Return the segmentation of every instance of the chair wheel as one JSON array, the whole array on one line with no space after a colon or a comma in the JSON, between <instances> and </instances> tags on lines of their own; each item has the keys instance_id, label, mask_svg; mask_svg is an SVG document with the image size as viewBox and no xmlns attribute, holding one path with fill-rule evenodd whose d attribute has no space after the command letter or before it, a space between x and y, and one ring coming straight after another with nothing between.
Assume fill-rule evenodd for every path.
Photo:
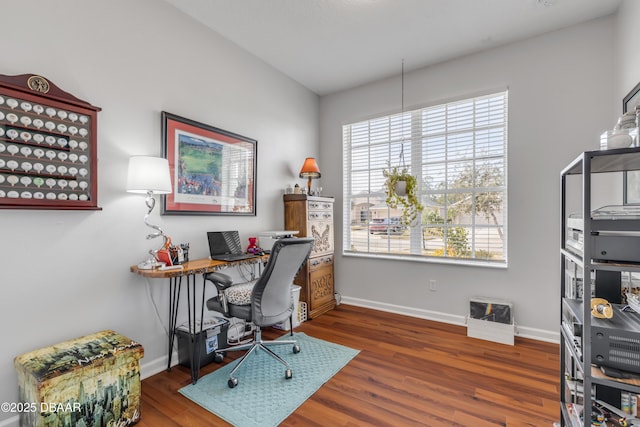
<instances>
[{"instance_id":1,"label":"chair wheel","mask_svg":"<svg viewBox=\"0 0 640 427\"><path fill-rule=\"evenodd\" d=\"M233 378L233 377L228 380L228 384L229 388L233 388L238 385L238 381L237 378Z\"/></svg>"},{"instance_id":2,"label":"chair wheel","mask_svg":"<svg viewBox=\"0 0 640 427\"><path fill-rule=\"evenodd\" d=\"M286 369L285 372L285 379L287 379L287 380L292 378L292 370L290 369Z\"/></svg>"},{"instance_id":3,"label":"chair wheel","mask_svg":"<svg viewBox=\"0 0 640 427\"><path fill-rule=\"evenodd\" d=\"M300 352L301 350L299 345L295 344L294 343L293 349L293 353L296 354Z\"/></svg>"},{"instance_id":4,"label":"chair wheel","mask_svg":"<svg viewBox=\"0 0 640 427\"><path fill-rule=\"evenodd\" d=\"M219 352L221 353L216 353L214 357L214 362L217 363L222 363L225 356L225 352Z\"/></svg>"}]
</instances>

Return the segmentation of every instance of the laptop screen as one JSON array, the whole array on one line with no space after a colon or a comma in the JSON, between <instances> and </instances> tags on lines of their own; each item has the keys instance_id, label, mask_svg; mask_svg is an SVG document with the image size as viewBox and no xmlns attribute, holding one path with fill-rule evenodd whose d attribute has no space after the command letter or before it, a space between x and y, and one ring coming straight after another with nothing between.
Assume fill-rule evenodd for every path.
<instances>
[{"instance_id":1,"label":"laptop screen","mask_svg":"<svg viewBox=\"0 0 640 427\"><path fill-rule=\"evenodd\" d=\"M240 243L240 239L238 231L215 231L213 232L207 232L207 234L210 252L210 256L229 254L242 254L243 252Z\"/></svg>"}]
</instances>

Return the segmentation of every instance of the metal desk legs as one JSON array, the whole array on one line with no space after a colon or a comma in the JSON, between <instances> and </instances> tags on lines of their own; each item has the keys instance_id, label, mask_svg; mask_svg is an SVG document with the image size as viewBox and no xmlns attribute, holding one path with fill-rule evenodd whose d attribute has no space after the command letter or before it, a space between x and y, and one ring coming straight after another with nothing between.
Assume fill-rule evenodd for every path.
<instances>
[{"instance_id":1,"label":"metal desk legs","mask_svg":"<svg viewBox=\"0 0 640 427\"><path fill-rule=\"evenodd\" d=\"M177 325L177 318L182 280L182 276L170 277L170 286L169 290L170 294L169 303L169 331L168 354L168 363L167 370L170 372L174 345L175 333Z\"/></svg>"},{"instance_id":2,"label":"metal desk legs","mask_svg":"<svg viewBox=\"0 0 640 427\"><path fill-rule=\"evenodd\" d=\"M189 347L192 384L195 384L198 380L200 368L200 356L203 325L203 320L205 300L205 282L203 277L202 295L200 311L200 324L198 329L198 319L196 315L196 275L187 275L187 301L188 313L189 335L190 345Z\"/></svg>"},{"instance_id":3,"label":"metal desk legs","mask_svg":"<svg viewBox=\"0 0 640 427\"><path fill-rule=\"evenodd\" d=\"M189 356L191 371L192 384L196 383L198 379L200 370L200 354L203 325L202 321L204 313L206 286L203 278L202 294L200 310L200 323L198 327L198 319L196 315L196 275L190 273L189 275L170 278L169 325L169 346L168 365L167 370L171 369L172 356L176 331L182 278L186 277L188 322L189 334Z\"/></svg>"}]
</instances>

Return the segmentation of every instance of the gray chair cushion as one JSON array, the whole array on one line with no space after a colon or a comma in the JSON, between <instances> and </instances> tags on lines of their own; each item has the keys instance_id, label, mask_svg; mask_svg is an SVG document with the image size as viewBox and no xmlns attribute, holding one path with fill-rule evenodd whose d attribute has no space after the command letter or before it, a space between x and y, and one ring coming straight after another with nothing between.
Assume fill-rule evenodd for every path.
<instances>
[{"instance_id":1,"label":"gray chair cushion","mask_svg":"<svg viewBox=\"0 0 640 427\"><path fill-rule=\"evenodd\" d=\"M228 304L229 313L229 317L234 317L251 321L251 305L236 305ZM217 297L213 297L206 301L206 305L208 310L215 311L224 314L222 306Z\"/></svg>"}]
</instances>

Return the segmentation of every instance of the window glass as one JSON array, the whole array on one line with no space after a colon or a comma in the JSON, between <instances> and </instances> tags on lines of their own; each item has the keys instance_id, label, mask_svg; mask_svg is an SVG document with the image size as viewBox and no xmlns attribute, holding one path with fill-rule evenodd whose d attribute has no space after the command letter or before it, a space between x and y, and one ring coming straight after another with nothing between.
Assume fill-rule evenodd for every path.
<instances>
[{"instance_id":1,"label":"window glass","mask_svg":"<svg viewBox=\"0 0 640 427\"><path fill-rule=\"evenodd\" d=\"M409 259L502 265L507 263L506 233L507 229L507 93L506 91L382 117L343 126L344 182L344 253L375 256L384 255ZM418 195L424 209L413 224L402 224L400 210L387 206L383 172L391 167L405 168L418 179Z\"/></svg>"}]
</instances>

